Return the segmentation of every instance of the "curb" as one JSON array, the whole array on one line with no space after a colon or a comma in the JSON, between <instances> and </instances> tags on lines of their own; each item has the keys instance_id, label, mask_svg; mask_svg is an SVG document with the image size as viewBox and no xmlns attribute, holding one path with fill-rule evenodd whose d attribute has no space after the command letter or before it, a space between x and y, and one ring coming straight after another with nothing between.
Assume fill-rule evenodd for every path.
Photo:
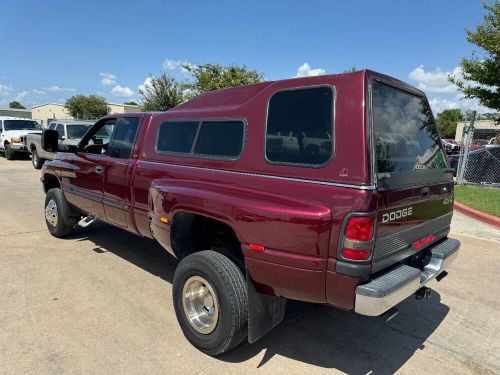
<instances>
[{"instance_id":1,"label":"curb","mask_svg":"<svg viewBox=\"0 0 500 375\"><path fill-rule=\"evenodd\" d=\"M475 209L468 206L455 200L454 204L454 208L458 211L462 213L475 219L493 226L500 228L500 218Z\"/></svg>"}]
</instances>

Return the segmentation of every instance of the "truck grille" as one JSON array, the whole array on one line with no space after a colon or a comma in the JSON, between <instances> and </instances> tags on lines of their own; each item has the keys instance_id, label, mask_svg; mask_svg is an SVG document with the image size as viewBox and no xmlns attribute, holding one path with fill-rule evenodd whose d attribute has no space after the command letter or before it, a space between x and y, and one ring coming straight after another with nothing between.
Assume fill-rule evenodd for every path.
<instances>
[{"instance_id":1,"label":"truck grille","mask_svg":"<svg viewBox=\"0 0 500 375\"><path fill-rule=\"evenodd\" d=\"M432 220L427 221L419 225L406 230L389 235L376 240L374 252L374 261L382 259L406 248L414 242L432 233L438 233L449 229L450 223L451 225L452 212Z\"/></svg>"}]
</instances>

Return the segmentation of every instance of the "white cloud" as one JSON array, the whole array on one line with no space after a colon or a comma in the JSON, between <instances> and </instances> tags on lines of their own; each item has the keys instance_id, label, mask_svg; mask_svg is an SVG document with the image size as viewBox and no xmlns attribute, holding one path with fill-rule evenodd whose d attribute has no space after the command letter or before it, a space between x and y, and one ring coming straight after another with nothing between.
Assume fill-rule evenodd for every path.
<instances>
[{"instance_id":1,"label":"white cloud","mask_svg":"<svg viewBox=\"0 0 500 375\"><path fill-rule=\"evenodd\" d=\"M144 91L151 86L152 77L148 77L144 80L143 84L139 85L138 88L139 90Z\"/></svg>"},{"instance_id":2,"label":"white cloud","mask_svg":"<svg viewBox=\"0 0 500 375\"><path fill-rule=\"evenodd\" d=\"M196 65L184 60L175 60L166 58L163 63L163 68L167 70L175 70L179 68L184 74L188 74L189 72L188 70L184 68L184 66L195 67Z\"/></svg>"},{"instance_id":3,"label":"white cloud","mask_svg":"<svg viewBox=\"0 0 500 375\"><path fill-rule=\"evenodd\" d=\"M101 73L98 75L102 78L100 78L101 85L105 86L109 86L116 85L117 83L117 76L109 73Z\"/></svg>"},{"instance_id":4,"label":"white cloud","mask_svg":"<svg viewBox=\"0 0 500 375\"><path fill-rule=\"evenodd\" d=\"M123 87L119 85L117 85L112 88L111 93L116 96L125 97L130 97L134 95L134 91L127 87Z\"/></svg>"},{"instance_id":5,"label":"white cloud","mask_svg":"<svg viewBox=\"0 0 500 375\"><path fill-rule=\"evenodd\" d=\"M296 77L301 77L316 76L325 74L325 69L320 68L312 69L311 69L310 65L306 62L298 68Z\"/></svg>"},{"instance_id":6,"label":"white cloud","mask_svg":"<svg viewBox=\"0 0 500 375\"><path fill-rule=\"evenodd\" d=\"M451 71L444 71L437 67L434 71L425 71L423 64L413 69L409 74L409 78L414 81L418 82L418 88L423 91L431 93L453 93L457 92L457 87L448 81L448 77L450 74L461 78L461 69L457 67Z\"/></svg>"},{"instance_id":7,"label":"white cloud","mask_svg":"<svg viewBox=\"0 0 500 375\"><path fill-rule=\"evenodd\" d=\"M0 84L0 98L3 98L12 95L12 94L14 90L11 85L6 85Z\"/></svg>"},{"instance_id":8,"label":"white cloud","mask_svg":"<svg viewBox=\"0 0 500 375\"><path fill-rule=\"evenodd\" d=\"M460 93L450 99L449 98L437 97L428 100L435 115L447 109L458 109L466 111L469 110L475 110L479 113L491 112L491 110L485 107L480 104L478 99L468 99L463 96L464 95Z\"/></svg>"},{"instance_id":9,"label":"white cloud","mask_svg":"<svg viewBox=\"0 0 500 375\"><path fill-rule=\"evenodd\" d=\"M15 98L15 100L20 102L26 99L27 95L28 95L28 91L22 91L20 92L19 92Z\"/></svg>"},{"instance_id":10,"label":"white cloud","mask_svg":"<svg viewBox=\"0 0 500 375\"><path fill-rule=\"evenodd\" d=\"M51 92L55 92L72 91L76 91L76 89L72 88L63 88L56 85L55 85L48 87L44 87L43 89Z\"/></svg>"},{"instance_id":11,"label":"white cloud","mask_svg":"<svg viewBox=\"0 0 500 375\"><path fill-rule=\"evenodd\" d=\"M45 93L45 91L37 89L34 89L32 90L33 94L38 95L44 95Z\"/></svg>"}]
</instances>

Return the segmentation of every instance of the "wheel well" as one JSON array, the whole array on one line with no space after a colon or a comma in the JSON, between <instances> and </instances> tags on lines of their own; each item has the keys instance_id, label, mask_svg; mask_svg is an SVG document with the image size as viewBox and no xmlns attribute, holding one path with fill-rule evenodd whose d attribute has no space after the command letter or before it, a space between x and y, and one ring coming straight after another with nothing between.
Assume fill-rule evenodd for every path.
<instances>
[{"instance_id":1,"label":"wheel well","mask_svg":"<svg viewBox=\"0 0 500 375\"><path fill-rule=\"evenodd\" d=\"M49 174L45 174L43 180L43 187L46 194L50 189L55 188L59 188L60 186L59 181L56 176Z\"/></svg>"},{"instance_id":2,"label":"wheel well","mask_svg":"<svg viewBox=\"0 0 500 375\"><path fill-rule=\"evenodd\" d=\"M234 230L226 223L201 215L185 212L178 212L174 217L172 222L171 237L171 242L172 248L177 258L181 259L195 252L209 249L224 254L244 270L244 257L241 248L241 244Z\"/></svg>"}]
</instances>

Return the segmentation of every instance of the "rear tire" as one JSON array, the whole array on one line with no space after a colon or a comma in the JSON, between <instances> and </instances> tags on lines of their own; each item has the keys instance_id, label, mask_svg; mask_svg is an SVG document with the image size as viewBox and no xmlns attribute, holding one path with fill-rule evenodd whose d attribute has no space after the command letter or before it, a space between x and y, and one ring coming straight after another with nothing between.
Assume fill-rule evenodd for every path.
<instances>
[{"instance_id":1,"label":"rear tire","mask_svg":"<svg viewBox=\"0 0 500 375\"><path fill-rule=\"evenodd\" d=\"M248 329L248 298L245 279L239 267L222 254L208 250L191 254L182 260L176 270L173 282L173 297L175 310L178 321L185 336L192 344L200 350L210 355L220 355L235 348L247 337Z\"/></svg>"},{"instance_id":2,"label":"rear tire","mask_svg":"<svg viewBox=\"0 0 500 375\"><path fill-rule=\"evenodd\" d=\"M14 160L15 158L15 153L12 149L10 144L7 143L4 150L5 156L7 160Z\"/></svg>"},{"instance_id":3,"label":"rear tire","mask_svg":"<svg viewBox=\"0 0 500 375\"><path fill-rule=\"evenodd\" d=\"M39 157L37 151L35 147L32 152L32 163L34 168L37 169L41 169L45 161L45 160Z\"/></svg>"},{"instance_id":4,"label":"rear tire","mask_svg":"<svg viewBox=\"0 0 500 375\"><path fill-rule=\"evenodd\" d=\"M48 230L52 236L60 238L67 236L73 231L73 227L77 222L77 217L66 201L60 188L53 188L47 192L45 200L45 218Z\"/></svg>"}]
</instances>

